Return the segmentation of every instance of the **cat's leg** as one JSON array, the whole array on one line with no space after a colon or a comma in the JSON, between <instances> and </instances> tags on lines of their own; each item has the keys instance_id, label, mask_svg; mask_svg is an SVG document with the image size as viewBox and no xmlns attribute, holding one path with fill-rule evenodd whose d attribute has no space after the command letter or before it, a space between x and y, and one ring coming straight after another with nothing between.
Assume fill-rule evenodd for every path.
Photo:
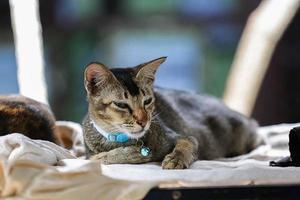
<instances>
[{"instance_id":1,"label":"cat's leg","mask_svg":"<svg viewBox=\"0 0 300 200\"><path fill-rule=\"evenodd\" d=\"M166 155L162 163L162 168L165 169L181 169L188 168L192 162L193 162L197 159L198 145L196 138L192 137L182 138L177 140L176 144L174 149L170 154Z\"/></svg>"},{"instance_id":2,"label":"cat's leg","mask_svg":"<svg viewBox=\"0 0 300 200\"><path fill-rule=\"evenodd\" d=\"M151 154L147 156L142 156L140 152L140 147L136 146L128 146L126 147L120 147L107 152L102 152L98 154L94 155L89 159L94 160L99 160L104 164L128 164L143 163L151 161L152 157L152 155Z\"/></svg>"}]
</instances>

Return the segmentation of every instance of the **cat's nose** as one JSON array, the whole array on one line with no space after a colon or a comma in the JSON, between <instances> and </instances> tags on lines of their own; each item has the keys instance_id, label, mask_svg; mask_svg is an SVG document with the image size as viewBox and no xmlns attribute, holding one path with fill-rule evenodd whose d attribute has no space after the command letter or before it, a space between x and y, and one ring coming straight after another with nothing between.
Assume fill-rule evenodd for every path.
<instances>
[{"instance_id":1,"label":"cat's nose","mask_svg":"<svg viewBox=\"0 0 300 200\"><path fill-rule=\"evenodd\" d=\"M136 121L136 123L140 125L140 126L144 128L145 127L147 122L143 121Z\"/></svg>"},{"instance_id":2,"label":"cat's nose","mask_svg":"<svg viewBox=\"0 0 300 200\"><path fill-rule=\"evenodd\" d=\"M138 124L143 127L145 127L147 123L148 119L147 114L144 110L145 109L139 109L141 108L134 110L133 115L133 116L135 119L137 124Z\"/></svg>"}]
</instances>

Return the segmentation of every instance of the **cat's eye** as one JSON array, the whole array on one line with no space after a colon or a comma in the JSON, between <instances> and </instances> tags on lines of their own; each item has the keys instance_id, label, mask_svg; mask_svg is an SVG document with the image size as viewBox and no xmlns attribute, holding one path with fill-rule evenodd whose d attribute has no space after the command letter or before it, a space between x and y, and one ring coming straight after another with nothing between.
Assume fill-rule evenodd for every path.
<instances>
[{"instance_id":1,"label":"cat's eye","mask_svg":"<svg viewBox=\"0 0 300 200\"><path fill-rule=\"evenodd\" d=\"M145 106L150 104L152 102L152 98L150 98L146 100L145 99L144 104Z\"/></svg>"},{"instance_id":2,"label":"cat's eye","mask_svg":"<svg viewBox=\"0 0 300 200\"><path fill-rule=\"evenodd\" d=\"M127 103L117 102L114 101L113 103L118 107L122 109L126 109L130 107L129 106Z\"/></svg>"}]
</instances>

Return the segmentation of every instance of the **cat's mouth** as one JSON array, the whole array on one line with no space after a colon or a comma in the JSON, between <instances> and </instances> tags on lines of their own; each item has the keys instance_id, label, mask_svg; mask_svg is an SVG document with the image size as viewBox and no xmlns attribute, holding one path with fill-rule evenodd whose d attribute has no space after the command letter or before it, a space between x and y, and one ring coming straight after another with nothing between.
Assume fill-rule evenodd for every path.
<instances>
[{"instance_id":1,"label":"cat's mouth","mask_svg":"<svg viewBox=\"0 0 300 200\"><path fill-rule=\"evenodd\" d=\"M145 132L144 128L140 131L130 132L133 134L140 134L144 132Z\"/></svg>"},{"instance_id":2,"label":"cat's mouth","mask_svg":"<svg viewBox=\"0 0 300 200\"><path fill-rule=\"evenodd\" d=\"M141 128L141 130L137 131L129 131L125 133L131 138L136 139L140 138L144 136L148 129L147 127L143 127L145 128Z\"/></svg>"},{"instance_id":3,"label":"cat's mouth","mask_svg":"<svg viewBox=\"0 0 300 200\"><path fill-rule=\"evenodd\" d=\"M135 127L134 129L127 128L126 127L124 131L124 127L123 126L123 130L130 138L137 139L143 137L148 130L150 126L150 123L146 123L148 124L144 127L140 127L140 128Z\"/></svg>"}]
</instances>

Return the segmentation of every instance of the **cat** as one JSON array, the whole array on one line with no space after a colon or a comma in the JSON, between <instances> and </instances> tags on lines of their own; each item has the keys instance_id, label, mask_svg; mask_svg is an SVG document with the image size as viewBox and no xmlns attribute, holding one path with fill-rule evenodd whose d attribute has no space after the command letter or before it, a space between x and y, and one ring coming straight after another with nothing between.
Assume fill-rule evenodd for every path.
<instances>
[{"instance_id":1,"label":"cat","mask_svg":"<svg viewBox=\"0 0 300 200\"><path fill-rule=\"evenodd\" d=\"M153 87L156 72L159 66L165 61L167 57L162 57L131 68L116 68L110 69L103 64L95 62L91 63L86 67L84 75L84 84L87 94L88 112L83 122L83 134L87 158L100 161L105 164L128 163L162 162L162 169L181 169L188 168L195 161L199 159L209 160L224 157L229 157L247 153L262 143L262 139L256 134L257 124L255 120L249 119L225 106L221 101L213 97L176 90Z\"/></svg>"},{"instance_id":2,"label":"cat","mask_svg":"<svg viewBox=\"0 0 300 200\"><path fill-rule=\"evenodd\" d=\"M53 114L48 106L44 104L27 97L20 95L0 95L0 136L6 135L10 133L20 133L32 139L38 139L47 140L53 142L55 141L54 133L55 129L55 118Z\"/></svg>"},{"instance_id":3,"label":"cat","mask_svg":"<svg viewBox=\"0 0 300 200\"><path fill-rule=\"evenodd\" d=\"M19 133L24 135L32 139L46 140L57 144L70 150L73 146L72 131L71 127L67 127L67 126L56 123L56 119L54 115L49 106L45 104L24 96L15 94L16 95L0 95L0 137L12 133Z\"/></svg>"}]
</instances>

